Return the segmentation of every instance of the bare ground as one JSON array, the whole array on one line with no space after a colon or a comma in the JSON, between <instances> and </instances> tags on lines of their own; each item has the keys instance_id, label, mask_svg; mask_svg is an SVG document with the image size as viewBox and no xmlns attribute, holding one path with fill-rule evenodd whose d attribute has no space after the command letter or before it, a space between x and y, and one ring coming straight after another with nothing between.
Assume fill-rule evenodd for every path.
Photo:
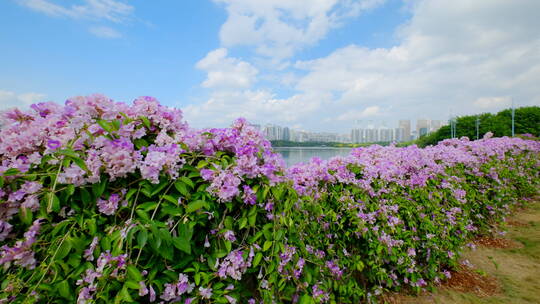
<instances>
[{"instance_id":1,"label":"bare ground","mask_svg":"<svg viewBox=\"0 0 540 304\"><path fill-rule=\"evenodd\" d=\"M463 267L456 272L452 273L452 278L445 282L435 292L425 292L417 296L398 294L390 294L385 297L385 302L393 304L456 303L472 303L476 304L493 303L540 303L540 202L537 198L535 203L530 203L528 208L518 210L507 222L508 233L503 237L483 237L476 240L477 249L465 252L463 258L469 260L473 268Z\"/></svg>"}]
</instances>

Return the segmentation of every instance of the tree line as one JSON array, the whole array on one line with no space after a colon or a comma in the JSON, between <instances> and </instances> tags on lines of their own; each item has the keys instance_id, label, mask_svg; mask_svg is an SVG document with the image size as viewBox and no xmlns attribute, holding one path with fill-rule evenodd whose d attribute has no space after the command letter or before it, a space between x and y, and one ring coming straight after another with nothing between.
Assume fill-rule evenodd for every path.
<instances>
[{"instance_id":1,"label":"tree line","mask_svg":"<svg viewBox=\"0 0 540 304\"><path fill-rule=\"evenodd\" d=\"M455 137L459 138L465 136L472 140L477 139L477 118L478 120L478 137L482 137L486 132L492 132L494 137L512 136L512 109L506 109L495 114L485 113L477 115L461 116L456 119L456 132ZM540 106L524 107L516 108L514 115L514 132L516 135L521 134L530 134L536 137L540 136ZM423 147L436 144L440 141L451 137L451 129L450 124L442 127L437 131L429 134L418 139L415 143L419 146Z\"/></svg>"}]
</instances>

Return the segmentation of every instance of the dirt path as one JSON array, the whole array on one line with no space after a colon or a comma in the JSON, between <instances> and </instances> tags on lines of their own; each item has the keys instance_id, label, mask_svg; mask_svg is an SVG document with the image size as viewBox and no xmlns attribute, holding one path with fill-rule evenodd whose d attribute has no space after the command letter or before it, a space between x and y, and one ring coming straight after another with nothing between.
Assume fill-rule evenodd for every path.
<instances>
[{"instance_id":1,"label":"dirt path","mask_svg":"<svg viewBox=\"0 0 540 304\"><path fill-rule=\"evenodd\" d=\"M536 203L531 203L526 209L518 211L508 221L507 233L504 237L493 239L485 238L477 241L478 246L476 250L467 251L463 256L473 265L472 269L464 268L435 292L423 294L417 297L409 296L400 296L392 299L391 303L409 304L416 303L512 303L540 303L540 203L537 198Z\"/></svg>"}]
</instances>

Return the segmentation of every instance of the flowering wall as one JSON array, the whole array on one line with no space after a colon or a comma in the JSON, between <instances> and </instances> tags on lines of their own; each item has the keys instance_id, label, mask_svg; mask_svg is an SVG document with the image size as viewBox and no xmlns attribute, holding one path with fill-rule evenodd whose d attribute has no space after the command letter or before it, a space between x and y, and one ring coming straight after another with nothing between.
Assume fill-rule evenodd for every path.
<instances>
[{"instance_id":1,"label":"flowering wall","mask_svg":"<svg viewBox=\"0 0 540 304\"><path fill-rule=\"evenodd\" d=\"M84 303L134 302L193 303L354 303L367 300L388 289L421 288L445 278L457 263L460 251L475 234L487 232L510 211L517 198L533 194L539 181L539 142L514 138L487 138L478 141L448 140L427 149L371 146L354 150L348 157L302 164L286 169L281 158L259 132L240 118L228 129L193 130L184 122L180 111L162 106L152 97L141 97L130 105L115 102L101 95L71 98L63 107L52 102L36 104L28 111L13 110L3 113L0 134L0 296L3 302Z\"/></svg>"}]
</instances>

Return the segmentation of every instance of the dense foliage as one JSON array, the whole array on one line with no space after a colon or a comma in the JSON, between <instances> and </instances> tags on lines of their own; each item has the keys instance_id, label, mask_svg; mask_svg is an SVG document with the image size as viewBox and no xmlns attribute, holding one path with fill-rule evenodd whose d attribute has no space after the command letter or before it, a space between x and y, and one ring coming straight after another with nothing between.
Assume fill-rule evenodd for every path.
<instances>
[{"instance_id":1,"label":"dense foliage","mask_svg":"<svg viewBox=\"0 0 540 304\"><path fill-rule=\"evenodd\" d=\"M458 117L456 124L456 137L467 137L475 140L477 134L476 129L476 122L478 117L479 123L479 132L480 136L488 132L493 133L495 137L512 136L512 116L511 109L506 109L496 114L484 113L485 114ZM540 107L535 106L525 107L516 108L514 113L515 119L515 134L529 134L535 136L540 136ZM451 137L450 126L442 126L438 131L418 139L416 143L422 147L429 145L435 145L440 141Z\"/></svg>"},{"instance_id":2,"label":"dense foliage","mask_svg":"<svg viewBox=\"0 0 540 304\"><path fill-rule=\"evenodd\" d=\"M54 103L35 104L28 112L13 110L3 113L0 146L0 302L85 303L133 302L194 303L351 303L375 299L383 290L407 287L417 290L445 278L458 261L460 251L474 234L488 231L508 213L517 198L533 194L539 181L539 142L515 138L486 138L478 141L448 140L428 149L372 146L353 150L350 156L323 161L317 159L286 169L281 159L259 133L240 118L228 129L193 130L182 120L181 111L160 106L152 97L141 97L129 105L115 102L99 95L69 99L63 107Z\"/></svg>"}]
</instances>

